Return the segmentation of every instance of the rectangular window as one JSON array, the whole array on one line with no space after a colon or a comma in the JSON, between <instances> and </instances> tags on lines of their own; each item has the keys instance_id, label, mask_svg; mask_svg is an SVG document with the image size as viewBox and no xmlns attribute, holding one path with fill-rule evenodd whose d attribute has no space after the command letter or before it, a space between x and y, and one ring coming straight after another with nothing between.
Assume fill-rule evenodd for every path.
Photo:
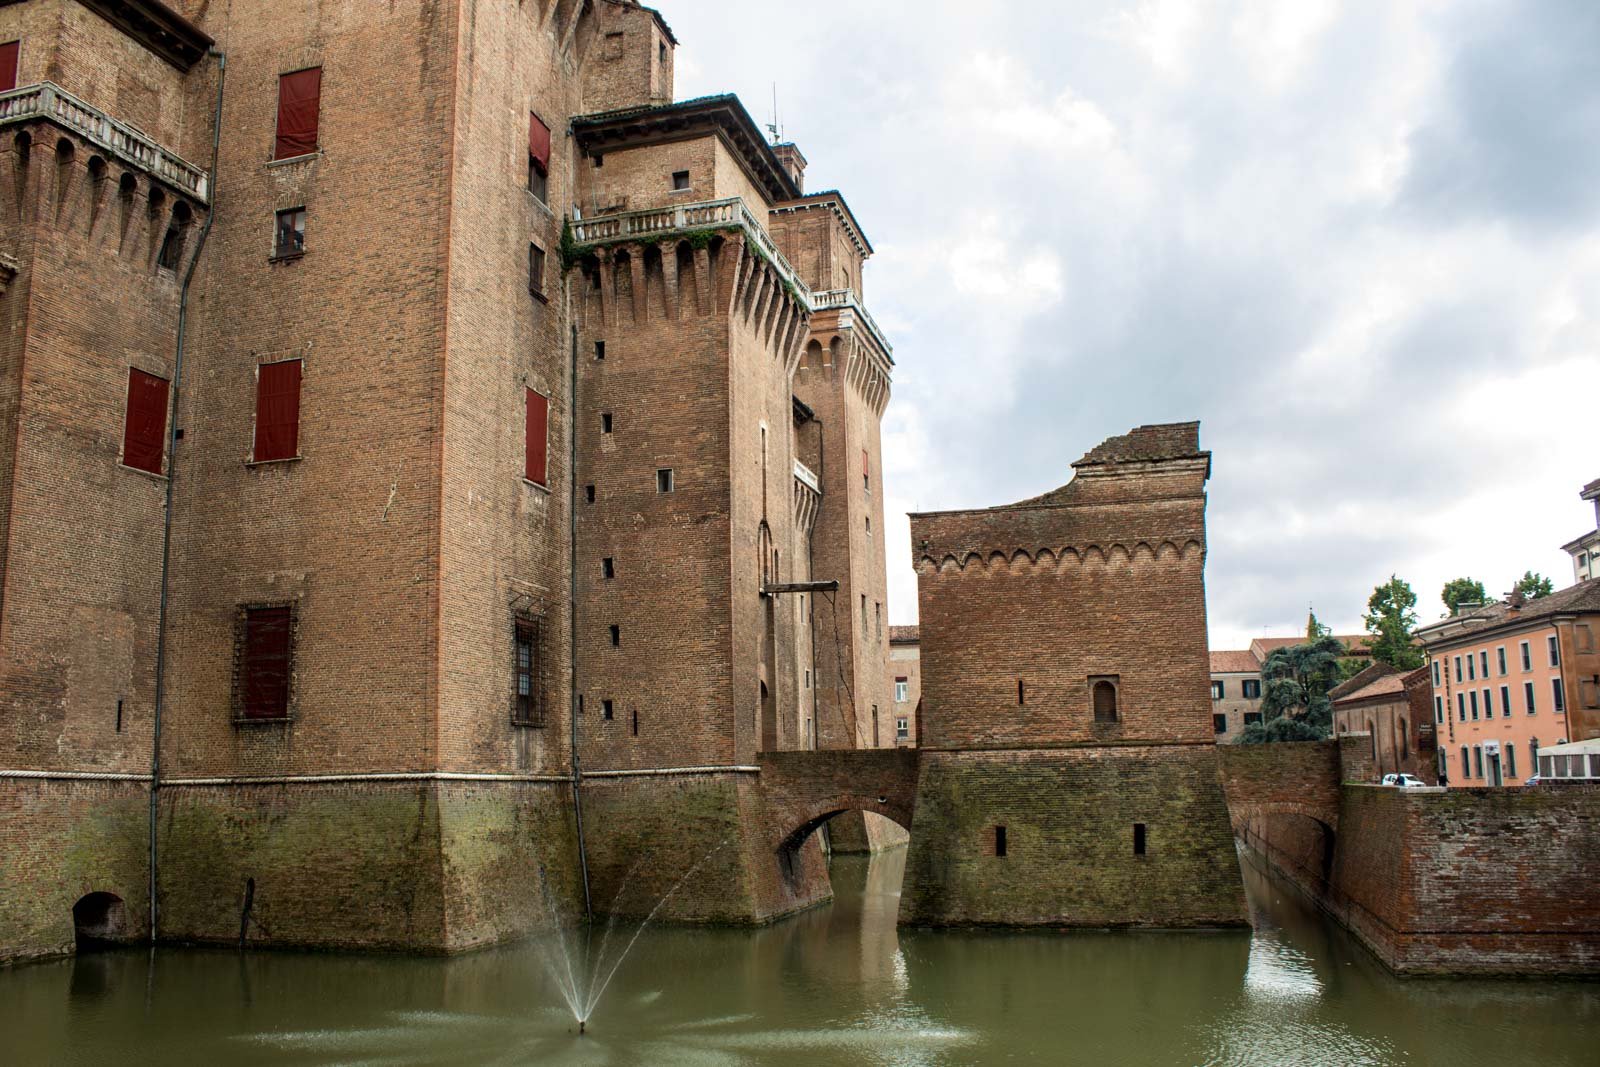
<instances>
[{"instance_id":1,"label":"rectangular window","mask_svg":"<svg viewBox=\"0 0 1600 1067\"><path fill-rule=\"evenodd\" d=\"M1554 677L1551 681L1552 688L1553 710L1558 714L1564 712L1564 696L1563 679Z\"/></svg>"},{"instance_id":2,"label":"rectangular window","mask_svg":"<svg viewBox=\"0 0 1600 1067\"><path fill-rule=\"evenodd\" d=\"M1467 746L1461 746L1462 777L1465 779L1471 779L1471 772L1469 750Z\"/></svg>"},{"instance_id":3,"label":"rectangular window","mask_svg":"<svg viewBox=\"0 0 1600 1067\"><path fill-rule=\"evenodd\" d=\"M1502 676L1507 675L1507 663L1506 650L1504 646L1497 647L1497 659L1498 673Z\"/></svg>"},{"instance_id":4,"label":"rectangular window","mask_svg":"<svg viewBox=\"0 0 1600 1067\"><path fill-rule=\"evenodd\" d=\"M584 490L586 503L591 504L595 503L595 486L592 484L587 484Z\"/></svg>"},{"instance_id":5,"label":"rectangular window","mask_svg":"<svg viewBox=\"0 0 1600 1067\"><path fill-rule=\"evenodd\" d=\"M1505 751L1507 762L1507 775L1514 780L1517 774L1516 761L1516 748L1515 744L1508 743L1505 747Z\"/></svg>"},{"instance_id":6,"label":"rectangular window","mask_svg":"<svg viewBox=\"0 0 1600 1067\"><path fill-rule=\"evenodd\" d=\"M601 413L601 432L604 434L610 434L613 429L613 419L611 413Z\"/></svg>"},{"instance_id":7,"label":"rectangular window","mask_svg":"<svg viewBox=\"0 0 1600 1067\"><path fill-rule=\"evenodd\" d=\"M1483 777L1483 767L1482 750L1481 746L1473 746L1474 777L1480 778Z\"/></svg>"},{"instance_id":8,"label":"rectangular window","mask_svg":"<svg viewBox=\"0 0 1600 1067\"><path fill-rule=\"evenodd\" d=\"M898 677L895 679L894 698L897 703L903 703L909 700L909 683L907 677Z\"/></svg>"},{"instance_id":9,"label":"rectangular window","mask_svg":"<svg viewBox=\"0 0 1600 1067\"><path fill-rule=\"evenodd\" d=\"M1141 856L1146 854L1146 825L1141 823L1137 823L1133 825L1133 851L1136 856Z\"/></svg>"},{"instance_id":10,"label":"rectangular window","mask_svg":"<svg viewBox=\"0 0 1600 1067\"><path fill-rule=\"evenodd\" d=\"M899 716L896 720L896 740L905 740L909 739L909 735L908 718Z\"/></svg>"},{"instance_id":11,"label":"rectangular window","mask_svg":"<svg viewBox=\"0 0 1600 1067\"><path fill-rule=\"evenodd\" d=\"M1436 723L1442 724L1444 721L1444 709L1442 696L1435 696L1435 707Z\"/></svg>"},{"instance_id":12,"label":"rectangular window","mask_svg":"<svg viewBox=\"0 0 1600 1067\"><path fill-rule=\"evenodd\" d=\"M606 357L606 342L602 340L598 340L594 342L594 358L598 361L603 361Z\"/></svg>"},{"instance_id":13,"label":"rectangular window","mask_svg":"<svg viewBox=\"0 0 1600 1067\"><path fill-rule=\"evenodd\" d=\"M612 647L620 647L620 625L613 624L609 626L609 639Z\"/></svg>"},{"instance_id":14,"label":"rectangular window","mask_svg":"<svg viewBox=\"0 0 1600 1067\"><path fill-rule=\"evenodd\" d=\"M1225 733L1227 729L1227 717L1225 713L1217 713L1213 715L1214 733L1219 734Z\"/></svg>"},{"instance_id":15,"label":"rectangular window","mask_svg":"<svg viewBox=\"0 0 1600 1067\"><path fill-rule=\"evenodd\" d=\"M1262 722L1262 712L1245 712L1243 718L1245 726Z\"/></svg>"},{"instance_id":16,"label":"rectangular window","mask_svg":"<svg viewBox=\"0 0 1600 1067\"><path fill-rule=\"evenodd\" d=\"M1435 659L1432 663L1432 684L1437 688L1440 684L1440 665L1439 660Z\"/></svg>"},{"instance_id":17,"label":"rectangular window","mask_svg":"<svg viewBox=\"0 0 1600 1067\"><path fill-rule=\"evenodd\" d=\"M1531 655L1530 642L1526 641L1521 641L1520 647L1522 670L1525 672L1531 670Z\"/></svg>"},{"instance_id":18,"label":"rectangular window","mask_svg":"<svg viewBox=\"0 0 1600 1067\"><path fill-rule=\"evenodd\" d=\"M1536 702L1533 682L1529 681L1524 683L1525 699L1527 714L1536 714Z\"/></svg>"},{"instance_id":19,"label":"rectangular window","mask_svg":"<svg viewBox=\"0 0 1600 1067\"><path fill-rule=\"evenodd\" d=\"M304 253L306 212L303 206L277 211L275 217L273 252L273 259L293 258Z\"/></svg>"},{"instance_id":20,"label":"rectangular window","mask_svg":"<svg viewBox=\"0 0 1600 1067\"><path fill-rule=\"evenodd\" d=\"M123 465L155 474L162 474L169 398L168 381L130 367L127 393L122 458Z\"/></svg>"},{"instance_id":21,"label":"rectangular window","mask_svg":"<svg viewBox=\"0 0 1600 1067\"><path fill-rule=\"evenodd\" d=\"M811 674L810 670L806 669L804 672L804 689L810 689Z\"/></svg>"},{"instance_id":22,"label":"rectangular window","mask_svg":"<svg viewBox=\"0 0 1600 1067\"><path fill-rule=\"evenodd\" d=\"M1462 657L1458 655L1454 657L1455 680L1458 684L1464 681L1462 663Z\"/></svg>"},{"instance_id":23,"label":"rectangular window","mask_svg":"<svg viewBox=\"0 0 1600 1067\"><path fill-rule=\"evenodd\" d=\"M1493 717L1492 690L1488 688L1482 689L1483 709L1485 719Z\"/></svg>"},{"instance_id":24,"label":"rectangular window","mask_svg":"<svg viewBox=\"0 0 1600 1067\"><path fill-rule=\"evenodd\" d=\"M602 719L609 721L614 720L614 707L612 699L602 699Z\"/></svg>"},{"instance_id":25,"label":"rectangular window","mask_svg":"<svg viewBox=\"0 0 1600 1067\"><path fill-rule=\"evenodd\" d=\"M525 458L524 479L541 486L548 486L548 397L531 388L525 388Z\"/></svg>"},{"instance_id":26,"label":"rectangular window","mask_svg":"<svg viewBox=\"0 0 1600 1067\"><path fill-rule=\"evenodd\" d=\"M669 468L657 469L656 478L658 493L670 493L674 491L674 470Z\"/></svg>"},{"instance_id":27,"label":"rectangular window","mask_svg":"<svg viewBox=\"0 0 1600 1067\"><path fill-rule=\"evenodd\" d=\"M603 578L607 579L611 579L615 577L614 560L612 557L604 557L602 563L602 570Z\"/></svg>"},{"instance_id":28,"label":"rectangular window","mask_svg":"<svg viewBox=\"0 0 1600 1067\"><path fill-rule=\"evenodd\" d=\"M544 283L546 264L546 255L544 249L531 241L528 247L529 292L538 297L543 298L545 293Z\"/></svg>"},{"instance_id":29,"label":"rectangular window","mask_svg":"<svg viewBox=\"0 0 1600 1067\"><path fill-rule=\"evenodd\" d=\"M287 606L245 608L238 678L242 716L247 719L280 719L288 717L292 663L292 609Z\"/></svg>"},{"instance_id":30,"label":"rectangular window","mask_svg":"<svg viewBox=\"0 0 1600 1067\"><path fill-rule=\"evenodd\" d=\"M1463 693L1459 691L1457 692L1458 714L1458 721L1466 722L1466 716L1465 697Z\"/></svg>"},{"instance_id":31,"label":"rectangular window","mask_svg":"<svg viewBox=\"0 0 1600 1067\"><path fill-rule=\"evenodd\" d=\"M1487 679L1489 676L1488 654L1487 650L1480 650L1479 656L1480 670L1480 677Z\"/></svg>"},{"instance_id":32,"label":"rectangular window","mask_svg":"<svg viewBox=\"0 0 1600 1067\"><path fill-rule=\"evenodd\" d=\"M0 92L10 91L17 87L18 65L20 41L14 40L0 45Z\"/></svg>"},{"instance_id":33,"label":"rectangular window","mask_svg":"<svg viewBox=\"0 0 1600 1067\"><path fill-rule=\"evenodd\" d=\"M862 471L864 494L870 501L870 466L869 453L863 448L862 455L863 462Z\"/></svg>"},{"instance_id":34,"label":"rectangular window","mask_svg":"<svg viewBox=\"0 0 1600 1067\"><path fill-rule=\"evenodd\" d=\"M690 172L686 170L678 171L672 173L672 187L674 191L685 191L690 189Z\"/></svg>"},{"instance_id":35,"label":"rectangular window","mask_svg":"<svg viewBox=\"0 0 1600 1067\"><path fill-rule=\"evenodd\" d=\"M1470 653L1466 656L1467 680L1475 680L1475 669L1474 658Z\"/></svg>"},{"instance_id":36,"label":"rectangular window","mask_svg":"<svg viewBox=\"0 0 1600 1067\"><path fill-rule=\"evenodd\" d=\"M274 159L286 159L317 152L320 98L321 68L317 67L281 75L279 79L279 95Z\"/></svg>"},{"instance_id":37,"label":"rectangular window","mask_svg":"<svg viewBox=\"0 0 1600 1067\"><path fill-rule=\"evenodd\" d=\"M1511 714L1511 705L1508 686L1500 686L1500 696L1502 717L1509 717Z\"/></svg>"},{"instance_id":38,"label":"rectangular window","mask_svg":"<svg viewBox=\"0 0 1600 1067\"><path fill-rule=\"evenodd\" d=\"M302 361L297 359L259 365L257 369L257 399L253 461L260 462L298 458L298 432L302 367Z\"/></svg>"},{"instance_id":39,"label":"rectangular window","mask_svg":"<svg viewBox=\"0 0 1600 1067\"><path fill-rule=\"evenodd\" d=\"M1225 693L1225 681L1215 680L1211 682L1211 697L1214 701L1224 699Z\"/></svg>"},{"instance_id":40,"label":"rectangular window","mask_svg":"<svg viewBox=\"0 0 1600 1067\"><path fill-rule=\"evenodd\" d=\"M518 618L514 626L514 683L513 722L520 725L543 726L543 704L540 680L541 674L540 640L541 634L540 620L534 618Z\"/></svg>"},{"instance_id":41,"label":"rectangular window","mask_svg":"<svg viewBox=\"0 0 1600 1067\"><path fill-rule=\"evenodd\" d=\"M1558 638L1554 635L1547 636L1547 642L1549 665L1553 667L1560 665L1558 646Z\"/></svg>"},{"instance_id":42,"label":"rectangular window","mask_svg":"<svg viewBox=\"0 0 1600 1067\"><path fill-rule=\"evenodd\" d=\"M551 145L551 135L549 127L535 114L530 111L528 154L528 189L542 202L546 202L548 198L547 180Z\"/></svg>"},{"instance_id":43,"label":"rectangular window","mask_svg":"<svg viewBox=\"0 0 1600 1067\"><path fill-rule=\"evenodd\" d=\"M1259 699L1260 695L1260 680L1248 679L1242 682L1242 691L1244 699Z\"/></svg>"},{"instance_id":44,"label":"rectangular window","mask_svg":"<svg viewBox=\"0 0 1600 1067\"><path fill-rule=\"evenodd\" d=\"M1471 719L1477 721L1480 717L1478 699L1478 695L1476 691L1468 692L1471 716Z\"/></svg>"}]
</instances>

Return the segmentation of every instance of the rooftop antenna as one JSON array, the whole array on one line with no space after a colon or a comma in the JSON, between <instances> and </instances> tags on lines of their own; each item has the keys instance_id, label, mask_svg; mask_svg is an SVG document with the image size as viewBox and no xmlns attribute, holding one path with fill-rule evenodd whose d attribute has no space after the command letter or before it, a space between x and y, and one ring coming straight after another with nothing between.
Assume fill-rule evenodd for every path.
<instances>
[{"instance_id":1,"label":"rooftop antenna","mask_svg":"<svg viewBox=\"0 0 1600 1067\"><path fill-rule=\"evenodd\" d=\"M780 143L782 135L781 127L779 120L776 87L775 81L772 85L772 122L766 125L773 145Z\"/></svg>"}]
</instances>

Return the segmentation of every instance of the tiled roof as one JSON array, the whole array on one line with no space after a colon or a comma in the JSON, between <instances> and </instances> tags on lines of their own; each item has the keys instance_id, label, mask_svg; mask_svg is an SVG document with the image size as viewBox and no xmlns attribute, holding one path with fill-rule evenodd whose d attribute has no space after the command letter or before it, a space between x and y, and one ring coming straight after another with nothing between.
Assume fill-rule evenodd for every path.
<instances>
[{"instance_id":1,"label":"tiled roof","mask_svg":"<svg viewBox=\"0 0 1600 1067\"><path fill-rule=\"evenodd\" d=\"M890 644L910 644L919 643L919 629L917 625L890 625Z\"/></svg>"},{"instance_id":2,"label":"tiled roof","mask_svg":"<svg viewBox=\"0 0 1600 1067\"><path fill-rule=\"evenodd\" d=\"M1371 695L1376 694L1364 692L1369 688L1386 682L1392 677L1395 681L1394 691L1404 691L1403 678L1398 670L1387 663L1375 662L1365 667L1355 675L1329 690L1328 697L1336 702L1347 698L1354 699L1358 694ZM1382 692L1391 691L1383 688Z\"/></svg>"},{"instance_id":3,"label":"tiled roof","mask_svg":"<svg viewBox=\"0 0 1600 1067\"><path fill-rule=\"evenodd\" d=\"M1210 672L1215 673L1259 673L1260 664L1249 650L1238 650L1218 651L1214 650L1209 653L1210 661Z\"/></svg>"},{"instance_id":4,"label":"tiled roof","mask_svg":"<svg viewBox=\"0 0 1600 1067\"><path fill-rule=\"evenodd\" d=\"M1418 635L1445 640L1465 635L1474 636L1487 630L1504 625L1519 625L1560 614L1600 612L1600 579L1590 579L1540 598L1528 601L1519 609L1513 609L1508 603L1498 602L1419 628ZM1478 620L1477 625L1465 626L1459 625L1470 620Z\"/></svg>"},{"instance_id":5,"label":"tiled roof","mask_svg":"<svg viewBox=\"0 0 1600 1067\"><path fill-rule=\"evenodd\" d=\"M1257 653L1264 660L1266 655L1275 650L1305 643L1304 635L1292 637L1264 637L1253 639L1250 651ZM1366 634L1347 634L1343 635L1333 635L1355 655L1369 655L1371 636Z\"/></svg>"},{"instance_id":6,"label":"tiled roof","mask_svg":"<svg viewBox=\"0 0 1600 1067\"><path fill-rule=\"evenodd\" d=\"M1355 702L1379 696L1397 696L1404 693L1406 688L1404 676L1397 672L1393 672L1380 677L1353 691L1336 698L1335 703Z\"/></svg>"}]
</instances>

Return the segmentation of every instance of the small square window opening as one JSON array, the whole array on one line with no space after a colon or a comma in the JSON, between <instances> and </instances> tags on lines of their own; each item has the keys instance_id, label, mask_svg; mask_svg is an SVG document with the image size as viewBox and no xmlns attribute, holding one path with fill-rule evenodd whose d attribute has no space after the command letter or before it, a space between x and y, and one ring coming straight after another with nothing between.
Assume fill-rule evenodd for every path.
<instances>
[{"instance_id":1,"label":"small square window opening","mask_svg":"<svg viewBox=\"0 0 1600 1067\"><path fill-rule=\"evenodd\" d=\"M276 211L274 246L273 257L277 259L291 258L303 254L305 247L306 208L301 207Z\"/></svg>"},{"instance_id":2,"label":"small square window opening","mask_svg":"<svg viewBox=\"0 0 1600 1067\"><path fill-rule=\"evenodd\" d=\"M686 170L681 171L677 171L672 174L672 187L674 191L685 191L690 189L690 172Z\"/></svg>"}]
</instances>

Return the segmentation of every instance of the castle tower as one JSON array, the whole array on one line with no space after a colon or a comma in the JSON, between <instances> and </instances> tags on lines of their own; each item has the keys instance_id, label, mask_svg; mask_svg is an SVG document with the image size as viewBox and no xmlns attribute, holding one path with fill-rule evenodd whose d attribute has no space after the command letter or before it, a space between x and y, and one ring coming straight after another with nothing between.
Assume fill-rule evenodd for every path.
<instances>
[{"instance_id":1,"label":"castle tower","mask_svg":"<svg viewBox=\"0 0 1600 1067\"><path fill-rule=\"evenodd\" d=\"M1043 496L1000 508L912 515L912 546L918 569L923 699L918 797L902 900L901 921L929 925L984 923L1060 925L1235 925L1245 920L1242 886L1217 769L1207 695L1208 665L1204 592L1205 494L1211 455L1198 447L1198 423L1145 426L1103 442L1075 463L1073 481Z\"/></svg>"}]
</instances>

